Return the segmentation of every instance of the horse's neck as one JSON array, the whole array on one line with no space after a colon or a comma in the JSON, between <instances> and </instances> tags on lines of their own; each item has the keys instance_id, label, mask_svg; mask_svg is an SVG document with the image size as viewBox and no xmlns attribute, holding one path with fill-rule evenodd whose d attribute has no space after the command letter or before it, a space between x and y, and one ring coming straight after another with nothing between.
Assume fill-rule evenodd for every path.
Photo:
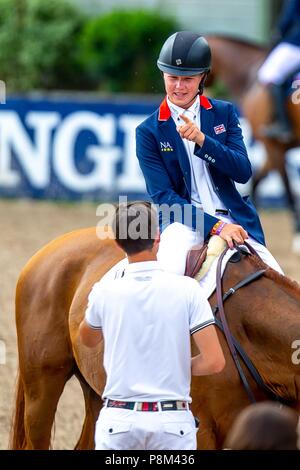
<instances>
[{"instance_id":1,"label":"horse's neck","mask_svg":"<svg viewBox=\"0 0 300 470\"><path fill-rule=\"evenodd\" d=\"M273 389L277 388L277 392L284 398L295 399L298 392L295 387L295 379L299 374L297 367L291 360L293 342L298 338L300 323L300 289L286 278L282 279L279 274L271 270L264 276L244 287L232 296L225 308L231 330L240 342L267 384ZM224 292L251 273L259 270L261 266L255 264L249 259L244 259L234 265L229 263L224 276Z\"/></svg>"},{"instance_id":2,"label":"horse's neck","mask_svg":"<svg viewBox=\"0 0 300 470\"><path fill-rule=\"evenodd\" d=\"M231 93L236 99L240 99L245 92L255 81L258 68L262 62L266 54L265 50L257 46L225 38L210 36L208 40L213 52L212 74L223 81Z\"/></svg>"}]
</instances>

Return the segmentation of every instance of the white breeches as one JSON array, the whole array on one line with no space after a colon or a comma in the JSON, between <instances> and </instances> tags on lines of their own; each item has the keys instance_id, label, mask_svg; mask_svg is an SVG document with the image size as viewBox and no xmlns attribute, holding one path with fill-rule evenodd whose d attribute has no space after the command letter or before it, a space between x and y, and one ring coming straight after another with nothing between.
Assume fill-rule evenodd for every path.
<instances>
[{"instance_id":1,"label":"white breeches","mask_svg":"<svg viewBox=\"0 0 300 470\"><path fill-rule=\"evenodd\" d=\"M96 424L95 441L95 446L96 450L196 450L196 432L195 421L191 411L168 411L148 412L134 411L123 409L103 407Z\"/></svg>"},{"instance_id":2,"label":"white breeches","mask_svg":"<svg viewBox=\"0 0 300 470\"><path fill-rule=\"evenodd\" d=\"M266 84L274 84L279 85L283 84L287 77L294 71L296 72L299 67L300 69L300 47L295 45L283 42L276 46L274 50L270 54L265 61L258 71L258 79L261 83Z\"/></svg>"},{"instance_id":3,"label":"white breeches","mask_svg":"<svg viewBox=\"0 0 300 470\"><path fill-rule=\"evenodd\" d=\"M201 237L189 227L176 222L169 225L162 233L158 254L157 256L158 260L164 269L182 275L185 271L186 257L189 250L196 244L201 242ZM266 247L250 237L247 241L257 252L264 262L283 275L283 272L278 263ZM200 281L200 286L204 289L207 299L212 293L216 286L216 273L217 259L216 259L209 270ZM227 254L225 255L224 262L222 266L224 271L227 260L232 256L232 251L228 250Z\"/></svg>"}]
</instances>

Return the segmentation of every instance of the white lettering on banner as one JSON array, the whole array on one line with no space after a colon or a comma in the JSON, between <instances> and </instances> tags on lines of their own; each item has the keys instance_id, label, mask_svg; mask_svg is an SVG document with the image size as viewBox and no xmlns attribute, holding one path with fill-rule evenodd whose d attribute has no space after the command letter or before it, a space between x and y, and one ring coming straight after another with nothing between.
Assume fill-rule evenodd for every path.
<instances>
[{"instance_id":1,"label":"white lettering on banner","mask_svg":"<svg viewBox=\"0 0 300 470\"><path fill-rule=\"evenodd\" d=\"M120 117L119 124L120 129L124 131L125 135L124 140L124 159L123 170L117 181L117 186L119 190L140 191L146 191L144 180L136 155L135 135L136 127L147 117L146 115L134 116L124 115Z\"/></svg>"},{"instance_id":2,"label":"white lettering on banner","mask_svg":"<svg viewBox=\"0 0 300 470\"><path fill-rule=\"evenodd\" d=\"M0 189L9 189L9 195L14 190L20 195L22 179L26 179L33 189L46 189L50 184L51 168L64 189L84 194L93 191L98 191L105 190L115 194L119 192L146 192L144 180L136 157L135 142L135 127L147 116L143 115L124 114L118 117L110 113L103 115L89 111L76 111L62 118L59 112L47 111L29 111L23 121L15 110L0 110ZM261 142L253 142L249 125L245 118L240 118L248 153L254 169L260 167L265 158L265 150ZM283 185L277 173L272 172L259 187L259 197L280 198L284 193ZM287 169L291 177L291 183L296 195L300 194L299 188L300 148L287 152ZM89 131L93 136L93 144L86 140L84 154L79 156L76 146L81 131ZM76 162L89 162L91 168L88 173L81 172ZM250 182L246 185L236 185L242 193L249 194ZM124 139L121 145L116 145L118 130Z\"/></svg>"},{"instance_id":3,"label":"white lettering on banner","mask_svg":"<svg viewBox=\"0 0 300 470\"><path fill-rule=\"evenodd\" d=\"M30 139L16 112L10 111L2 111L0 114L0 141L1 145L0 160L0 184L4 187L13 187L17 186L20 180L20 176L18 172L12 168L11 161L14 152L27 177L31 185L39 189L46 187L49 183L50 177L49 153L51 147L50 142L51 132L60 121L60 117L59 113L53 112L29 112L25 119L25 123L34 130L35 142Z\"/></svg>"},{"instance_id":4,"label":"white lettering on banner","mask_svg":"<svg viewBox=\"0 0 300 470\"><path fill-rule=\"evenodd\" d=\"M53 164L54 170L61 182L67 188L79 192L93 191L100 188L111 189L115 175L115 167L116 163L121 157L121 152L120 148L112 146L115 140L116 129L115 118L112 114L108 114L102 117L92 112L75 112L65 118L56 134L53 146ZM85 157L92 161L95 166L92 172L86 175L79 172L76 168L74 160L74 150L77 136L81 130L88 130L94 133L98 140L101 146L92 145L87 149Z\"/></svg>"}]
</instances>

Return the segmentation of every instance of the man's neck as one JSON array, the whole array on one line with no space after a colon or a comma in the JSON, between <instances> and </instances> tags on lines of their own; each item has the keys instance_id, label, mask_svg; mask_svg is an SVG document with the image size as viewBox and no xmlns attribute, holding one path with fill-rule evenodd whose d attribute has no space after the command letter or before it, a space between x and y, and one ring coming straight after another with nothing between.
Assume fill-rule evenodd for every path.
<instances>
[{"instance_id":1,"label":"man's neck","mask_svg":"<svg viewBox=\"0 0 300 470\"><path fill-rule=\"evenodd\" d=\"M128 261L130 263L134 263L152 261L157 261L157 257L156 254L149 251L145 251L132 255L127 255Z\"/></svg>"}]
</instances>

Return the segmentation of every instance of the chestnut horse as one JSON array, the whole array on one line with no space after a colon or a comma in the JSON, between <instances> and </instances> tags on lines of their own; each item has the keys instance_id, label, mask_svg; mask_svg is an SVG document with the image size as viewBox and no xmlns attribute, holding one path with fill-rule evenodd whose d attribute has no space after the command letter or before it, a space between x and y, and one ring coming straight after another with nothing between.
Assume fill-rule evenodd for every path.
<instances>
[{"instance_id":1,"label":"chestnut horse","mask_svg":"<svg viewBox=\"0 0 300 470\"><path fill-rule=\"evenodd\" d=\"M212 84L214 78L218 78L225 84L229 91L240 107L243 116L247 118L252 130L253 137L264 145L266 152L266 159L262 166L254 175L252 181L254 199L257 187L260 182L270 171L275 170L279 172L286 190L288 202L293 214L294 220L295 234L293 242L293 250L300 255L300 209L295 196L291 188L285 165L285 155L288 150L300 145L300 106L293 102L291 97L287 98L287 106L294 134L294 141L288 144L284 144L274 139L264 137L262 131L263 126L269 123L272 119L273 108L271 98L266 88L257 82L257 70L267 56L267 49L246 41L220 36L208 36L207 39L212 49L212 71L210 79ZM300 94L297 92L298 100Z\"/></svg>"},{"instance_id":2,"label":"chestnut horse","mask_svg":"<svg viewBox=\"0 0 300 470\"><path fill-rule=\"evenodd\" d=\"M16 397L15 412L11 438L11 449L49 449L52 429L58 401L69 378L74 374L79 379L84 395L86 413L80 437L76 449L92 449L94 445L94 427L102 402L100 397L105 383L105 375L102 364L103 344L94 349L85 348L78 339L78 327L86 308L88 295L93 285L118 261L125 256L113 240L97 238L95 227L71 232L54 240L39 251L25 266L19 278L16 291L16 319L19 360L19 374ZM269 389L275 392L294 408L300 411L300 367L292 359L294 341L300 338L300 289L298 285L269 268L261 278L240 289L224 303L229 327L248 355ZM222 333L218 333L226 358L226 367L220 374L192 378L192 409L201 421L198 445L201 449L220 449L227 432L238 412L249 404L248 397L242 385ZM237 263L228 263L223 279L223 289L227 290L249 274L261 268L261 262L253 255L245 256ZM253 394L257 400L263 400L267 397L245 369ZM210 299L211 306L216 304L215 293Z\"/></svg>"}]
</instances>

